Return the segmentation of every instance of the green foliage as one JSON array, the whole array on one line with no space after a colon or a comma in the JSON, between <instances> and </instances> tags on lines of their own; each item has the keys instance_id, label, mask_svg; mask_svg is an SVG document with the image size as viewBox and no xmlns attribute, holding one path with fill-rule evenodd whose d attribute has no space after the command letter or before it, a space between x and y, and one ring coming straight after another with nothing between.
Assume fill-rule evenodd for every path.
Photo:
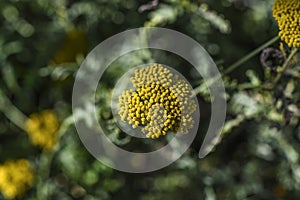
<instances>
[{"instance_id":1,"label":"green foliage","mask_svg":"<svg viewBox=\"0 0 300 200\"><path fill-rule=\"evenodd\" d=\"M0 2L0 155L0 165L6 161L24 158L29 159L36 171L36 182L22 199L82 199L86 200L103 199L204 199L208 200L223 199L300 199L300 128L299 124L300 112L300 92L298 88L300 75L299 51L291 49L277 41L270 45L281 52L282 56L264 62L275 64L272 69L264 67L257 54L243 62L230 73L226 71L230 65L277 34L277 26L271 15L273 0L262 1L230 0L213 1L201 0L190 1L182 0L164 0L140 13L138 8L150 1L92 0L75 1L71 0L48 0L27 1L6 0ZM80 141L73 125L73 118L81 120L85 123L92 124L87 110L78 110L72 114L71 96L74 78L78 68L88 52L105 39L121 31L144 26L159 26L177 30L190 36L202 44L208 51L218 66L225 84L228 109L221 140L211 153L203 159L198 159L198 152L210 119L210 95L202 78L196 75L188 62L171 53L145 49L122 56L112 63L104 76L103 83L97 89L96 98L99 120L105 132L112 142L123 148L139 150L141 144L118 128L110 110L111 102L111 93L115 83L128 69L145 63L162 62L173 67L184 75L196 90L200 106L201 118L197 137L187 152L176 162L166 168L159 171L145 174L129 174L116 171L104 165L91 156ZM58 114L61 125L59 132L59 144L53 152L45 152L30 143L24 125L29 115L47 109L52 109ZM58 53L63 59L59 62L54 60ZM6 198L0 194L0 199Z\"/></svg>"}]
</instances>

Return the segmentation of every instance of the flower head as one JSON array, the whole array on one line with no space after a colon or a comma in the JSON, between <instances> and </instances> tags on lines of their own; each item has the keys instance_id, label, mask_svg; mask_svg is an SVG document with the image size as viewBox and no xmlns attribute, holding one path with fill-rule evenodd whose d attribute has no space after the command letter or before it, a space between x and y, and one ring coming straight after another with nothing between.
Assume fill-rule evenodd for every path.
<instances>
[{"instance_id":1,"label":"flower head","mask_svg":"<svg viewBox=\"0 0 300 200\"><path fill-rule=\"evenodd\" d=\"M120 109L119 113L122 121L127 121L134 129L138 126L143 126L142 130L148 138L157 138L166 134L169 130L176 134L177 132L184 133L188 133L188 130L192 128L194 124L194 121L192 115L196 109L196 102L189 97L193 94L191 88L186 81L173 74L169 69L158 64L153 64L153 65L135 70L135 75L130 79L136 89L135 91L131 90L125 90L119 98L119 105Z\"/></svg>"},{"instance_id":2,"label":"flower head","mask_svg":"<svg viewBox=\"0 0 300 200\"><path fill-rule=\"evenodd\" d=\"M53 150L58 141L58 137L57 133L59 126L57 115L52 111L50 110L44 110L42 112L30 115L30 116L25 125L25 128L29 136L30 141L35 145L39 146L45 150L48 151Z\"/></svg>"},{"instance_id":3,"label":"flower head","mask_svg":"<svg viewBox=\"0 0 300 200\"><path fill-rule=\"evenodd\" d=\"M300 47L300 0L275 0L275 2L273 6L273 15L277 22L280 30L279 35L281 39L282 40L287 43L289 47Z\"/></svg>"},{"instance_id":4,"label":"flower head","mask_svg":"<svg viewBox=\"0 0 300 200\"><path fill-rule=\"evenodd\" d=\"M2 165L0 165L0 192L8 199L14 199L14 198L22 196L32 185L34 180L34 174L33 170L30 165L29 161L25 159L19 159L21 160L12 161L8 161L6 162Z\"/></svg>"}]
</instances>

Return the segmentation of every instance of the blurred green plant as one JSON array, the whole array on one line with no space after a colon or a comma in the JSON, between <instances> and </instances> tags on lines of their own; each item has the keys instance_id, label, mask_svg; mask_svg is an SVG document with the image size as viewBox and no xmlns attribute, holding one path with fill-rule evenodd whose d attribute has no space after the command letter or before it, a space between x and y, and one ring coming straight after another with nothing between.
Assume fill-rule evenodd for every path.
<instances>
[{"instance_id":1,"label":"blurred green plant","mask_svg":"<svg viewBox=\"0 0 300 200\"><path fill-rule=\"evenodd\" d=\"M0 117L0 199L15 198L18 192L7 192L9 187L16 191L23 193L23 199L164 199L273 199L300 199L300 167L299 163L300 149L300 93L298 89L300 74L300 55L297 44L299 23L295 22L299 13L299 4L295 1L225 0L217 1L197 0L193 1L179 0L150 1L90 0L77 1L69 0L48 0L26 1L7 0L0 2ZM222 140L213 142L219 143L211 154L204 159L198 161L197 153L210 118L210 97L206 84L193 70L187 62L172 54L146 49L125 55L114 61L105 73L103 83L97 88L96 101L99 108L99 121L112 141L123 148L139 150L143 144L129 136L118 128L111 112L110 106L112 89L118 78L130 68L146 63L160 62L175 68L187 78L195 89L200 106L201 114L200 126L196 140L180 160L163 170L147 174L130 174L118 172L105 166L90 156L81 143L73 126L73 118L78 118L89 124L89 113L82 110L71 113L71 94L75 74L86 53L106 38L127 29L142 26L159 26L174 29L191 36L205 47L213 58L222 72L227 94L228 112L222 135ZM26 122L32 113L38 113L48 109L56 113L60 126L56 131L58 144L53 151L44 151L31 143L25 127ZM6 171L7 161L23 159L34 168L34 178L26 179L16 175L27 169L27 164ZM290 25L296 33L283 33ZM164 144L157 142L157 147ZM13 179L6 179L8 174ZM263 51L260 60L258 55ZM18 184L12 183L16 179Z\"/></svg>"}]
</instances>

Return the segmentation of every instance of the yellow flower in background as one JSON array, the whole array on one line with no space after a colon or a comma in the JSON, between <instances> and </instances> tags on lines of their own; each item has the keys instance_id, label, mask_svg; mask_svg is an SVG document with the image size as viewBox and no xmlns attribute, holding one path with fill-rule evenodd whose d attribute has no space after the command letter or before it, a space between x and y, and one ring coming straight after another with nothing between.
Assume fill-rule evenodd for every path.
<instances>
[{"instance_id":1,"label":"yellow flower in background","mask_svg":"<svg viewBox=\"0 0 300 200\"><path fill-rule=\"evenodd\" d=\"M42 112L30 115L29 119L26 121L25 125L25 129L27 132L29 136L30 140L34 145L39 146L44 150L49 151L53 150L58 141L58 137L57 132L58 132L59 124L57 116L53 111L49 110L44 110Z\"/></svg>"},{"instance_id":2,"label":"yellow flower in background","mask_svg":"<svg viewBox=\"0 0 300 200\"><path fill-rule=\"evenodd\" d=\"M19 159L21 160L12 161L8 161L6 162L2 165L0 165L0 191L6 199L13 199L17 197L20 197L25 194L26 191L32 187L34 180L34 172L30 165L29 161L25 159Z\"/></svg>"},{"instance_id":3,"label":"yellow flower in background","mask_svg":"<svg viewBox=\"0 0 300 200\"><path fill-rule=\"evenodd\" d=\"M190 87L186 81L173 74L168 68L166 68L159 64L153 64L153 65L143 68L135 70L135 76L130 79L136 89L136 90L125 90L119 98L119 105L120 109L119 114L122 121L127 122L134 128L143 125L142 132L146 133L146 137L154 139L166 134L169 130L176 134L178 132L186 134L194 125L194 121L192 115L196 109L196 102L190 98L192 91Z\"/></svg>"},{"instance_id":4,"label":"yellow flower in background","mask_svg":"<svg viewBox=\"0 0 300 200\"><path fill-rule=\"evenodd\" d=\"M79 29L73 29L69 31L66 34L64 41L61 46L59 46L53 57L51 62L55 64L69 63L76 62L76 58L79 56L84 56L87 52L88 47L87 46L87 37L85 32Z\"/></svg>"},{"instance_id":5,"label":"yellow flower in background","mask_svg":"<svg viewBox=\"0 0 300 200\"><path fill-rule=\"evenodd\" d=\"M278 22L279 30L279 37L290 47L300 47L300 0L275 0L275 2L273 6L273 15L277 22Z\"/></svg>"}]
</instances>

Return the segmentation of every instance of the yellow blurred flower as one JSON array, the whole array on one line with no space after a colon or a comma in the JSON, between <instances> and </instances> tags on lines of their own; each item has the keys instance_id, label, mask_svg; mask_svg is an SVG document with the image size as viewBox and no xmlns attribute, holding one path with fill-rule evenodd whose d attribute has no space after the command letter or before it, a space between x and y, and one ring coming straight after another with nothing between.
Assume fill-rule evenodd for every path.
<instances>
[{"instance_id":1,"label":"yellow blurred flower","mask_svg":"<svg viewBox=\"0 0 300 200\"><path fill-rule=\"evenodd\" d=\"M56 64L67 63L76 62L76 58L81 55L82 56L87 53L87 37L85 32L79 29L72 29L66 33L65 40L55 53L53 57L52 62Z\"/></svg>"},{"instance_id":2,"label":"yellow blurred flower","mask_svg":"<svg viewBox=\"0 0 300 200\"><path fill-rule=\"evenodd\" d=\"M26 121L25 125L25 129L27 132L29 136L30 140L34 145L39 146L44 149L44 150L49 151L53 150L58 141L58 137L57 132L58 132L59 124L57 116L53 111L49 110L44 110L42 112L30 115L29 119Z\"/></svg>"},{"instance_id":3,"label":"yellow blurred flower","mask_svg":"<svg viewBox=\"0 0 300 200\"><path fill-rule=\"evenodd\" d=\"M279 33L279 37L290 47L300 47L300 0L275 0L275 2L273 6L273 15L276 20L278 23L279 28L280 32Z\"/></svg>"},{"instance_id":4,"label":"yellow blurred flower","mask_svg":"<svg viewBox=\"0 0 300 200\"><path fill-rule=\"evenodd\" d=\"M12 161L8 161L6 162L2 165L0 165L0 191L6 199L13 199L17 197L20 197L25 194L26 191L32 187L34 179L34 172L30 165L29 161L25 159L19 159L21 160Z\"/></svg>"}]
</instances>

